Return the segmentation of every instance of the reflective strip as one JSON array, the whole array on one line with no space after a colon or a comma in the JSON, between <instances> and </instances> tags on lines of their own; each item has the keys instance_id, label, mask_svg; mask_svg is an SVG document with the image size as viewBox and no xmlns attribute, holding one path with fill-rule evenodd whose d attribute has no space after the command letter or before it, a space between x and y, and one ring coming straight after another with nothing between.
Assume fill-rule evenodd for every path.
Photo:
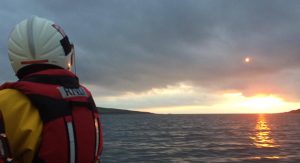
<instances>
[{"instance_id":1,"label":"reflective strip","mask_svg":"<svg viewBox=\"0 0 300 163\"><path fill-rule=\"evenodd\" d=\"M69 137L69 146L70 152L69 150L70 154L70 163L75 163L75 142L74 133L73 126L72 122L67 122L68 133Z\"/></svg>"},{"instance_id":2,"label":"reflective strip","mask_svg":"<svg viewBox=\"0 0 300 163\"><path fill-rule=\"evenodd\" d=\"M98 119L96 115L94 119L96 134L95 136L96 140L96 145L95 152L95 156L98 157L98 152L99 148L98 150L99 146L99 131L100 133L99 129L100 131L98 121Z\"/></svg>"},{"instance_id":3,"label":"reflective strip","mask_svg":"<svg viewBox=\"0 0 300 163\"><path fill-rule=\"evenodd\" d=\"M5 126L2 112L0 110L0 163L4 158L5 160L5 162L11 162L13 161L12 156L12 155L9 144L7 137L5 133Z\"/></svg>"},{"instance_id":4,"label":"reflective strip","mask_svg":"<svg viewBox=\"0 0 300 163\"><path fill-rule=\"evenodd\" d=\"M58 87L58 91L59 90L62 97L65 98L80 97L88 97L88 95L84 89L83 87L75 88L68 88L64 87L60 86L62 87Z\"/></svg>"},{"instance_id":5,"label":"reflective strip","mask_svg":"<svg viewBox=\"0 0 300 163\"><path fill-rule=\"evenodd\" d=\"M3 157L5 156L5 152L4 147L2 140L0 142L0 156Z\"/></svg>"},{"instance_id":6,"label":"reflective strip","mask_svg":"<svg viewBox=\"0 0 300 163\"><path fill-rule=\"evenodd\" d=\"M0 135L0 149L1 147L0 152L1 150L0 154L0 158L6 159L5 160L6 163L11 162L13 161L13 157L12 159L10 149L9 147L8 140L6 136L6 134L2 133Z\"/></svg>"}]
</instances>

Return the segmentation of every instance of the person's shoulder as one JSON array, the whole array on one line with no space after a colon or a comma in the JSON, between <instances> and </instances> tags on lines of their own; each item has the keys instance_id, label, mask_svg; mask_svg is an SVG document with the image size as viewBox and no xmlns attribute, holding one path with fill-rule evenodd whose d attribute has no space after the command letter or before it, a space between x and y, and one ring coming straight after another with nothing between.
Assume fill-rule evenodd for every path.
<instances>
[{"instance_id":1,"label":"person's shoulder","mask_svg":"<svg viewBox=\"0 0 300 163\"><path fill-rule=\"evenodd\" d=\"M13 89L2 89L4 90L0 90L0 103L14 102L15 100L15 102L24 101L28 101L27 98L27 97L17 90Z\"/></svg>"},{"instance_id":2,"label":"person's shoulder","mask_svg":"<svg viewBox=\"0 0 300 163\"><path fill-rule=\"evenodd\" d=\"M15 89L3 89L1 90L0 91L0 99L1 97L2 96L11 96L22 95L22 93Z\"/></svg>"}]
</instances>

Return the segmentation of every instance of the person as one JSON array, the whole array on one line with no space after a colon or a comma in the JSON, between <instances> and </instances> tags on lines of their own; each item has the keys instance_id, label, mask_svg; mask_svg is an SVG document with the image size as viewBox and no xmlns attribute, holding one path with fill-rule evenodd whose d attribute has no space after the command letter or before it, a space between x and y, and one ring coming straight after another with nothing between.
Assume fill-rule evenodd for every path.
<instances>
[{"instance_id":1,"label":"person","mask_svg":"<svg viewBox=\"0 0 300 163\"><path fill-rule=\"evenodd\" d=\"M4 83L0 88L0 162L20 162L25 163L34 162L73 163L77 162L80 163L99 162L103 146L102 132L100 119L92 96L89 90L80 84L78 78L71 70L74 63L74 46L70 42L68 37L60 26L51 21L40 17L34 16L19 22L11 32L8 42L8 52L11 65L19 80L15 82Z\"/></svg>"}]
</instances>

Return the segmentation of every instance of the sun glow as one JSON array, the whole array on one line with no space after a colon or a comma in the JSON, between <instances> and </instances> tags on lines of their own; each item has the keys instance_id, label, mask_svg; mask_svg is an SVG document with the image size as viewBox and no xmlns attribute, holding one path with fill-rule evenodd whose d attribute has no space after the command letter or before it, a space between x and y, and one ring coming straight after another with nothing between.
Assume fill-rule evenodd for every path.
<instances>
[{"instance_id":1,"label":"sun glow","mask_svg":"<svg viewBox=\"0 0 300 163\"><path fill-rule=\"evenodd\" d=\"M258 94L258 95L247 97L249 96L245 96L241 93L226 93L228 94L224 94L225 99L225 103L227 103L227 106L230 107L234 108L239 109L241 113L273 113L284 112L290 110L299 106L299 104L295 103L288 102L281 98L281 97L274 95Z\"/></svg>"},{"instance_id":2,"label":"sun glow","mask_svg":"<svg viewBox=\"0 0 300 163\"><path fill-rule=\"evenodd\" d=\"M248 107L257 111L258 112L270 112L270 110L271 110L284 105L284 101L280 98L272 95L267 96L265 95L259 95L257 96L251 97L243 102L241 105L247 107Z\"/></svg>"}]
</instances>

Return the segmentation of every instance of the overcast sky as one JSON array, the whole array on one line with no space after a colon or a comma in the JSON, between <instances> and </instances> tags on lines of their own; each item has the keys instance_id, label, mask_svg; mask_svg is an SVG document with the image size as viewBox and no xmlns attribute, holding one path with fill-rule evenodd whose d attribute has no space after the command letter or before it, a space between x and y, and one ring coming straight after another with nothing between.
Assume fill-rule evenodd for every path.
<instances>
[{"instance_id":1,"label":"overcast sky","mask_svg":"<svg viewBox=\"0 0 300 163\"><path fill-rule=\"evenodd\" d=\"M1 0L0 5L0 55L0 83L16 80L7 58L7 40L12 29L18 22L33 15L47 18L52 20L63 27L70 39L75 44L76 56L76 72L82 83L86 84L92 91L99 106L135 109L169 106L183 106L187 105L208 106L220 101L220 92L239 92L246 97L258 94L275 94L289 101L296 102L300 101L300 0L294 0L104 0L28 0L24 1L10 0ZM246 64L242 61L248 56L252 58L252 63Z\"/></svg>"}]
</instances>

